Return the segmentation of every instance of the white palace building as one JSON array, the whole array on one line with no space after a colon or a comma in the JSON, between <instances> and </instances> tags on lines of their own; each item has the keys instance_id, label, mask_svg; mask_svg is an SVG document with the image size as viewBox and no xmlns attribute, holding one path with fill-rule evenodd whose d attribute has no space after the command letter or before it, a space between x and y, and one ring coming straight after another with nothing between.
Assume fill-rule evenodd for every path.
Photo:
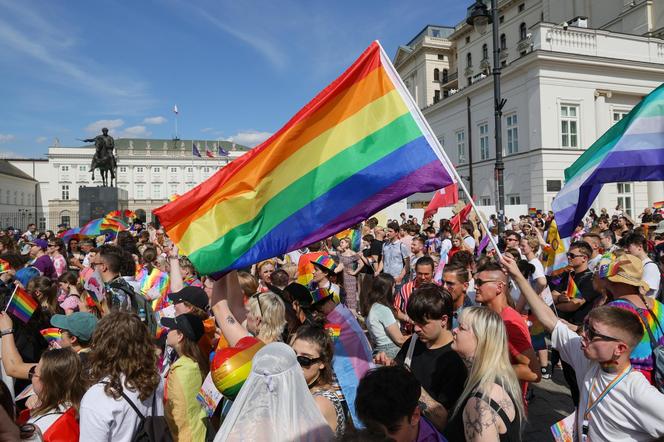
<instances>
[{"instance_id":1,"label":"white palace building","mask_svg":"<svg viewBox=\"0 0 664 442\"><path fill-rule=\"evenodd\" d=\"M507 100L503 109L502 132L505 169L505 203L550 210L552 200L564 182L564 172L589 146L645 96L664 81L664 1L628 0L503 0L498 2L502 97ZM496 204L494 176L495 157L493 87L491 68L493 57L491 25L481 34L464 21L453 27L427 26L408 43L399 48L394 58L395 66L459 172L482 207ZM606 184L595 204L595 208L606 207L611 214L618 203L628 214L637 215L653 202L664 200L664 182Z\"/></svg>"},{"instance_id":2,"label":"white palace building","mask_svg":"<svg viewBox=\"0 0 664 442\"><path fill-rule=\"evenodd\" d=\"M209 177L231 161L245 153L250 148L225 141L194 141L201 154L201 158L192 155L192 141L155 139L120 139L115 140L117 163L117 186L128 191L128 208L137 211L144 211L146 221L153 221L152 210L166 203L171 195L184 193ZM49 146L47 159L10 159L3 161L13 168L5 167L7 173L12 172L12 186L28 186L27 190L18 189L6 200L0 194L0 225L7 227L11 224L24 230L28 222L35 222L40 230L55 229L57 225L63 223L73 227L78 225L78 192L80 187L102 185L99 173L95 171L95 182L91 178L90 166L95 149L93 144L80 147ZM217 155L218 145L228 152L228 156ZM206 156L206 146L214 155L214 159ZM25 193L25 199L20 198L21 192ZM0 166L0 179L4 170Z\"/></svg>"}]
</instances>

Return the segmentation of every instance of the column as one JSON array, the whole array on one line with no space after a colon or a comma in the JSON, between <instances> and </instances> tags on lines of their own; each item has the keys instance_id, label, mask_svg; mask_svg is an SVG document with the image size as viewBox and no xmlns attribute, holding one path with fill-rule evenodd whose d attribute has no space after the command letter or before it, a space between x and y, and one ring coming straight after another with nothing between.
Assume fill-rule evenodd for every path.
<instances>
[{"instance_id":1,"label":"column","mask_svg":"<svg viewBox=\"0 0 664 442\"><path fill-rule=\"evenodd\" d=\"M650 205L655 202L662 201L664 200L664 182L658 181L651 181L647 183L648 203Z\"/></svg>"},{"instance_id":2,"label":"column","mask_svg":"<svg viewBox=\"0 0 664 442\"><path fill-rule=\"evenodd\" d=\"M597 139L609 128L610 122L608 121L610 116L606 104L606 97L611 98L612 94L611 91L603 90L595 90L595 139ZM610 215L616 204L615 198L613 198L614 191L609 191L608 186L615 185L610 183L605 185L602 191L601 190L593 205L593 206L598 214L601 208L607 208Z\"/></svg>"}]
</instances>

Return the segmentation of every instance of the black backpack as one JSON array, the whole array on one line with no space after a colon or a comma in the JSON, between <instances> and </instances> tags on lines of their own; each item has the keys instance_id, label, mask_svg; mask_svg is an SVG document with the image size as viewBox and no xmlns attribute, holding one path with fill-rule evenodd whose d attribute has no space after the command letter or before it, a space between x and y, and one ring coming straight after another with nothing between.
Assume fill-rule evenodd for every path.
<instances>
[{"instance_id":1,"label":"black backpack","mask_svg":"<svg viewBox=\"0 0 664 442\"><path fill-rule=\"evenodd\" d=\"M164 416L144 416L124 392L121 392L122 396L138 415L140 419L140 423L138 428L132 439L133 442L173 442L173 439ZM152 407L153 413L156 408L156 389L153 395Z\"/></svg>"}]
</instances>

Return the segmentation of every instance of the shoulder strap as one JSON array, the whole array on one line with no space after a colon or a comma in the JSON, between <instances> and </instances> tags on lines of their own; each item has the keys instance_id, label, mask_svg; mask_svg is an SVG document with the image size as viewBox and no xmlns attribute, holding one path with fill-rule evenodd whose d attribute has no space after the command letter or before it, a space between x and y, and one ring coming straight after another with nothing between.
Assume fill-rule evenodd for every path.
<instances>
[{"instance_id":1,"label":"shoulder strap","mask_svg":"<svg viewBox=\"0 0 664 442\"><path fill-rule=\"evenodd\" d=\"M122 396L125 400L132 408L138 415L142 422L145 420L145 416L141 413L137 407L122 390L121 394Z\"/></svg>"},{"instance_id":2,"label":"shoulder strap","mask_svg":"<svg viewBox=\"0 0 664 442\"><path fill-rule=\"evenodd\" d=\"M48 416L55 415L62 415L65 413L60 411L59 411L55 411L53 412L47 413L43 415L38 416L34 419L33 423L35 423L41 419Z\"/></svg>"},{"instance_id":3,"label":"shoulder strap","mask_svg":"<svg viewBox=\"0 0 664 442\"><path fill-rule=\"evenodd\" d=\"M410 368L414 351L415 346L418 339L416 334L413 334L408 348L404 362L404 364L406 367Z\"/></svg>"},{"instance_id":4,"label":"shoulder strap","mask_svg":"<svg viewBox=\"0 0 664 442\"><path fill-rule=\"evenodd\" d=\"M486 402L503 421L507 428L511 422L512 423L507 415L500 405L491 398L486 399L481 392L476 392L470 397L474 397Z\"/></svg>"}]
</instances>

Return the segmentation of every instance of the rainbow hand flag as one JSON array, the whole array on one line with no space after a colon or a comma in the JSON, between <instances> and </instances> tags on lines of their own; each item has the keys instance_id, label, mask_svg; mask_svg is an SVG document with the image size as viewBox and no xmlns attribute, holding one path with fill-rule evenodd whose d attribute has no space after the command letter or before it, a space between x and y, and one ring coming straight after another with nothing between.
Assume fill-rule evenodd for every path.
<instances>
[{"instance_id":1,"label":"rainbow hand flag","mask_svg":"<svg viewBox=\"0 0 664 442\"><path fill-rule=\"evenodd\" d=\"M53 327L49 328L48 328L41 330L40 329L40 334L44 337L49 344L53 342L58 342L61 338L61 334L60 329Z\"/></svg>"},{"instance_id":2,"label":"rainbow hand flag","mask_svg":"<svg viewBox=\"0 0 664 442\"><path fill-rule=\"evenodd\" d=\"M573 299L581 299L582 297L581 293L576 284L571 274L570 273L567 286L566 295L570 300Z\"/></svg>"},{"instance_id":3,"label":"rainbow hand flag","mask_svg":"<svg viewBox=\"0 0 664 442\"><path fill-rule=\"evenodd\" d=\"M27 323L35 311L38 307L38 302L24 289L18 286L17 286L13 293L7 306L5 312L13 314L18 319L25 323Z\"/></svg>"},{"instance_id":4,"label":"rainbow hand flag","mask_svg":"<svg viewBox=\"0 0 664 442\"><path fill-rule=\"evenodd\" d=\"M335 237L340 240L346 237L350 239L350 246L353 251L359 252L361 247L361 233L360 229L354 229L350 228L352 229L347 229L343 231L336 234Z\"/></svg>"},{"instance_id":5,"label":"rainbow hand flag","mask_svg":"<svg viewBox=\"0 0 664 442\"><path fill-rule=\"evenodd\" d=\"M282 128L266 141L248 152L178 199L154 210L168 234L201 274L210 274L238 269L310 244L356 224L385 207L414 193L438 190L455 182L452 165L380 44L374 41L346 71L303 108Z\"/></svg>"}]
</instances>

